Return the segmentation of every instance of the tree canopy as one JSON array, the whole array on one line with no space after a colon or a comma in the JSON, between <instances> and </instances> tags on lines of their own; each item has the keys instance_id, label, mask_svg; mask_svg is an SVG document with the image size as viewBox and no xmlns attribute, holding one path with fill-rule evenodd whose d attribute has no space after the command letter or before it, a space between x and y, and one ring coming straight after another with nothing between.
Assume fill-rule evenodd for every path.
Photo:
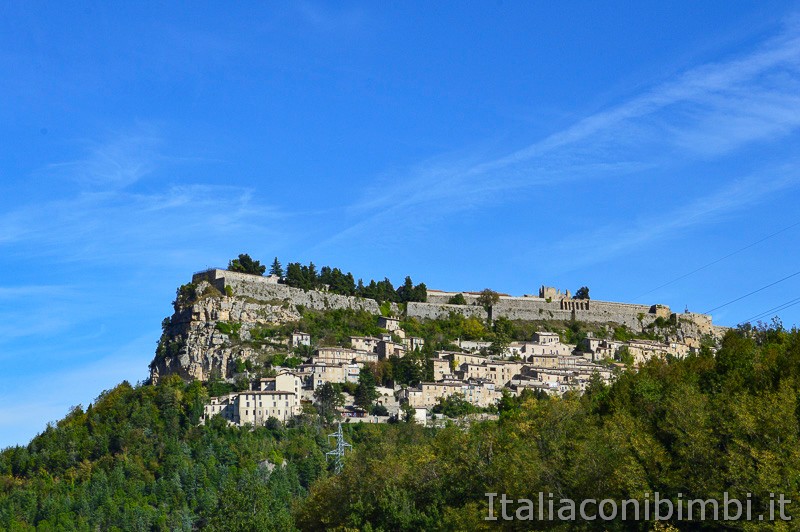
<instances>
[{"instance_id":1,"label":"tree canopy","mask_svg":"<svg viewBox=\"0 0 800 532\"><path fill-rule=\"evenodd\" d=\"M284 277L284 271L282 266L277 257L275 257L273 262L270 268L269 274L275 276L280 277Z\"/></svg>"},{"instance_id":2,"label":"tree canopy","mask_svg":"<svg viewBox=\"0 0 800 532\"><path fill-rule=\"evenodd\" d=\"M422 302L427 301L427 286L423 283L414 285L409 275L405 279L404 284L396 289L388 278L378 281L372 280L367 284L360 278L357 283L353 274L334 267L324 266L318 271L315 263L311 262L307 265L299 263L288 263L284 282L290 286L307 290L324 290L341 295L354 296L373 299L379 302L405 303L413 301Z\"/></svg>"},{"instance_id":3,"label":"tree canopy","mask_svg":"<svg viewBox=\"0 0 800 532\"><path fill-rule=\"evenodd\" d=\"M590 299L589 294L589 288L585 286L583 286L578 289L573 297L573 299L587 300Z\"/></svg>"},{"instance_id":4,"label":"tree canopy","mask_svg":"<svg viewBox=\"0 0 800 532\"><path fill-rule=\"evenodd\" d=\"M266 266L260 264L260 262L251 258L248 254L239 254L238 258L230 260L227 269L230 271L238 272L256 275L263 275L266 270Z\"/></svg>"}]
</instances>

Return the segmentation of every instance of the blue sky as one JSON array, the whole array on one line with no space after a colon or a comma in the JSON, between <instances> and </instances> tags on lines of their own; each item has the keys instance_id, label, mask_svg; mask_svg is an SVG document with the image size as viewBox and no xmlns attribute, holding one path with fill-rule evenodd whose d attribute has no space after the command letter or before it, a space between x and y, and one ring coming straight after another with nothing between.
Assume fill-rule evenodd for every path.
<instances>
[{"instance_id":1,"label":"blue sky","mask_svg":"<svg viewBox=\"0 0 800 532\"><path fill-rule=\"evenodd\" d=\"M26 441L75 404L84 404L124 379L143 380L176 287L207 266L221 266L242 251L268 262L273 258L339 266L365 278L388 276L397 283L407 274L435 289L535 293L541 283L574 290L586 284L596 299L668 304L675 310L706 311L800 271L800 174L800 14L791 2L478 2L476 3L210 3L75 3L5 2L0 8L0 333L0 447ZM800 274L713 312L716 323L731 326L800 296ZM800 304L777 312L787 326L800 322Z\"/></svg>"}]
</instances>

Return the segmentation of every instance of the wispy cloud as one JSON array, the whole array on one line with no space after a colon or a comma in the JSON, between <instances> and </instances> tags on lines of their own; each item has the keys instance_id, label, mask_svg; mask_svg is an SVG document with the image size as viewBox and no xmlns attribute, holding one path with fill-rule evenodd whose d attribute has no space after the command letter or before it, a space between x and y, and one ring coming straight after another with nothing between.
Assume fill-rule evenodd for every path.
<instances>
[{"instance_id":1,"label":"wispy cloud","mask_svg":"<svg viewBox=\"0 0 800 532\"><path fill-rule=\"evenodd\" d=\"M732 181L729 185L708 195L694 199L670 211L617 223L610 223L586 232L573 234L557 243L556 248L564 254L554 253L556 257L569 255L569 261L551 266L560 271L570 271L642 248L658 240L695 226L712 223L727 215L760 202L781 191L800 185L800 175L790 166ZM581 255L576 257L568 251L581 248Z\"/></svg>"},{"instance_id":2,"label":"wispy cloud","mask_svg":"<svg viewBox=\"0 0 800 532\"><path fill-rule=\"evenodd\" d=\"M45 297L62 296L70 294L74 292L71 287L59 285L27 285L23 286L0 286L0 300L5 299L12 299L32 297Z\"/></svg>"},{"instance_id":3,"label":"wispy cloud","mask_svg":"<svg viewBox=\"0 0 800 532\"><path fill-rule=\"evenodd\" d=\"M334 7L330 4L326 5L309 1L301 1L293 4L296 11L305 22L316 30L329 33L334 32L351 31L361 26L365 21L365 14L362 10L355 8L343 8L342 6Z\"/></svg>"},{"instance_id":4,"label":"wispy cloud","mask_svg":"<svg viewBox=\"0 0 800 532\"><path fill-rule=\"evenodd\" d=\"M75 185L56 199L27 203L0 214L0 245L11 255L17 247L27 256L50 256L63 262L84 261L99 263L133 257L140 263L162 260L166 254L178 252L184 247L196 249L199 242L211 246L227 240L233 243L249 238L251 242L272 239L279 241L290 214L257 198L252 189L238 186L186 184L174 177L159 187L169 173L195 160L167 155L157 128L148 126L119 134L103 142L83 142L88 147L85 155L73 161L48 165L37 172L37 176ZM145 187L140 181L147 179Z\"/></svg>"},{"instance_id":5,"label":"wispy cloud","mask_svg":"<svg viewBox=\"0 0 800 532\"><path fill-rule=\"evenodd\" d=\"M86 188L123 188L137 182L152 172L158 164L161 156L158 150L161 140L156 128L150 124L139 124L132 130L113 134L107 139L101 141L93 140L85 140L80 143L84 145L85 155L75 160L50 164L41 170L40 173L71 180Z\"/></svg>"},{"instance_id":6,"label":"wispy cloud","mask_svg":"<svg viewBox=\"0 0 800 532\"><path fill-rule=\"evenodd\" d=\"M722 61L694 67L611 108L587 117L528 146L505 155L478 161L455 158L429 161L408 172L387 176L368 189L349 209L351 223L321 245L328 245L389 220L395 223L413 224L462 210L470 210L513 194L589 179L617 179L627 176L643 175L650 168L675 166L675 161L722 156L751 143L773 139L796 131L800 125L800 28L792 23L779 35L766 41L748 53Z\"/></svg>"}]
</instances>

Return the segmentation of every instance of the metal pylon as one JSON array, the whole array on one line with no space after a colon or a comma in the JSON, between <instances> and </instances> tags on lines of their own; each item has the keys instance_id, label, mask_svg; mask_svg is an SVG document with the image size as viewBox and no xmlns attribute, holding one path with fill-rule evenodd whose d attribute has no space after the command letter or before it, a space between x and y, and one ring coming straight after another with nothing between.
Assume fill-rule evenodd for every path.
<instances>
[{"instance_id":1,"label":"metal pylon","mask_svg":"<svg viewBox=\"0 0 800 532\"><path fill-rule=\"evenodd\" d=\"M326 460L332 457L334 460L334 469L336 473L342 472L343 464L343 458L347 450L352 450L352 446L344 440L344 437L342 431L341 423L338 423L338 428L336 432L328 435L328 441L332 438L336 439L335 449L326 453Z\"/></svg>"}]
</instances>

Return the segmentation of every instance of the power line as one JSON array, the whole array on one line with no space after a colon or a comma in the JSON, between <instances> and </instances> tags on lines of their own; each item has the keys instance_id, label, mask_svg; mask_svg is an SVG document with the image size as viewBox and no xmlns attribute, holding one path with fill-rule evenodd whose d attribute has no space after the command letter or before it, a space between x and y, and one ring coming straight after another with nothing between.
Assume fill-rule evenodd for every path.
<instances>
[{"instance_id":1,"label":"power line","mask_svg":"<svg viewBox=\"0 0 800 532\"><path fill-rule=\"evenodd\" d=\"M774 312L777 312L793 306L799 304L800 304L800 296L768 310L760 313L743 321L742 323L751 322L758 319L762 318Z\"/></svg>"},{"instance_id":2,"label":"power line","mask_svg":"<svg viewBox=\"0 0 800 532\"><path fill-rule=\"evenodd\" d=\"M744 295L704 312L704 314L709 314L714 311L727 306L738 301L756 293L760 292L766 289L782 282L790 278L800 275L800 270L783 278Z\"/></svg>"},{"instance_id":3,"label":"power line","mask_svg":"<svg viewBox=\"0 0 800 532\"><path fill-rule=\"evenodd\" d=\"M800 222L796 222L761 239L737 250L729 254L704 265L648 291L634 298L637 299L670 285L718 263L739 253L757 245L779 234L797 226L800 225Z\"/></svg>"}]
</instances>

